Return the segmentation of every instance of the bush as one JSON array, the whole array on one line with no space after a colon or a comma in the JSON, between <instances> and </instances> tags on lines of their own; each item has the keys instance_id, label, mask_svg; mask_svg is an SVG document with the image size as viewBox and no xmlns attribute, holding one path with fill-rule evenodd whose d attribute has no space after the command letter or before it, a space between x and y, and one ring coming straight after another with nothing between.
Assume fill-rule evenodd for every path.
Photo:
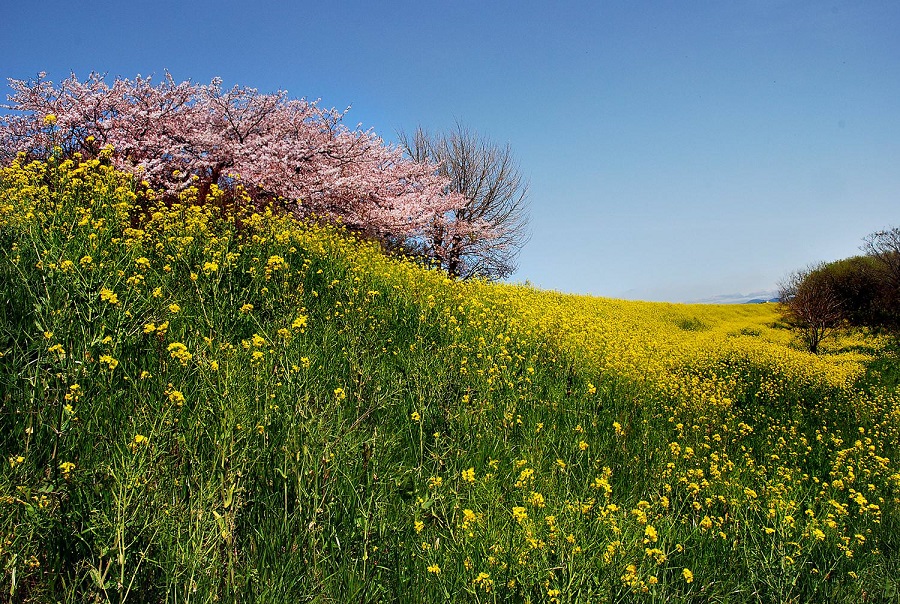
<instances>
[{"instance_id":1,"label":"bush","mask_svg":"<svg viewBox=\"0 0 900 604\"><path fill-rule=\"evenodd\" d=\"M812 353L817 354L820 343L837 328L841 325L844 319L843 309L832 272L827 269L826 265L820 263L792 273L779 285L779 295L786 321L799 332L803 345Z\"/></svg>"},{"instance_id":2,"label":"bush","mask_svg":"<svg viewBox=\"0 0 900 604\"><path fill-rule=\"evenodd\" d=\"M822 270L828 274L828 278L840 303L843 318L849 325L873 327L885 324L887 319L884 303L884 284L879 274L876 261L869 256L858 256L826 264Z\"/></svg>"}]
</instances>

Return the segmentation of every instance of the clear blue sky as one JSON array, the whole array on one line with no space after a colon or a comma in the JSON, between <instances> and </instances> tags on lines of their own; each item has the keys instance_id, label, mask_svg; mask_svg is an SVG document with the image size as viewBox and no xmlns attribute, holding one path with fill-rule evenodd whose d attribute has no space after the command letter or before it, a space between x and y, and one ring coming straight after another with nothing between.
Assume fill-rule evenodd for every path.
<instances>
[{"instance_id":1,"label":"clear blue sky","mask_svg":"<svg viewBox=\"0 0 900 604\"><path fill-rule=\"evenodd\" d=\"M853 256L868 233L900 222L900 3L855 1L559 2L540 1L296 2L171 1L1 2L0 15L0 93L6 94L5 77L30 78L45 70L53 81L98 70L110 76L163 75L203 82L220 75L226 84L250 85L268 93L285 88L294 97L321 98L325 106L352 107L348 118L394 141L397 129L444 129L459 120L501 143L509 143L530 183L532 234L513 279L545 288L606 296L677 301L771 289L785 273L814 261Z\"/></svg>"}]
</instances>

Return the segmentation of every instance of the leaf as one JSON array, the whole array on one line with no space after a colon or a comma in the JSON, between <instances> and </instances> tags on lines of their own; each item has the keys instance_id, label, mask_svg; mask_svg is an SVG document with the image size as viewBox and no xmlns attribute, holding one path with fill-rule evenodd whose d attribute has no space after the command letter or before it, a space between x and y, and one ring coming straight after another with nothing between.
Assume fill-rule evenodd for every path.
<instances>
[{"instance_id":1,"label":"leaf","mask_svg":"<svg viewBox=\"0 0 900 604\"><path fill-rule=\"evenodd\" d=\"M233 499L233 495L236 484L232 484L225 492L223 503L223 508L227 509L232 505Z\"/></svg>"}]
</instances>

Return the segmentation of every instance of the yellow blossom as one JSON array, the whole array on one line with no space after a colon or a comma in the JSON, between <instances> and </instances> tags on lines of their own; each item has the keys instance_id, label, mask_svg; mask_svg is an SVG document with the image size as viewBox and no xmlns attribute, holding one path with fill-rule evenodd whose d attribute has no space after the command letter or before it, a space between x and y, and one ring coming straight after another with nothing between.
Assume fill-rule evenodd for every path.
<instances>
[{"instance_id":1,"label":"yellow blossom","mask_svg":"<svg viewBox=\"0 0 900 604\"><path fill-rule=\"evenodd\" d=\"M168 345L168 350L171 358L176 359L185 367L192 358L192 354L189 352L184 344L179 342L173 342Z\"/></svg>"},{"instance_id":2,"label":"yellow blossom","mask_svg":"<svg viewBox=\"0 0 900 604\"><path fill-rule=\"evenodd\" d=\"M542 494L538 492L532 492L530 496L528 501L535 507L541 508L545 507L545 500Z\"/></svg>"},{"instance_id":3,"label":"yellow blossom","mask_svg":"<svg viewBox=\"0 0 900 604\"><path fill-rule=\"evenodd\" d=\"M142 446L148 444L149 440L146 436L137 433L129 444L130 450L134 453Z\"/></svg>"},{"instance_id":4,"label":"yellow blossom","mask_svg":"<svg viewBox=\"0 0 900 604\"><path fill-rule=\"evenodd\" d=\"M116 305L119 301L117 295L113 291L105 287L100 289L100 294L101 300L108 302L111 305Z\"/></svg>"}]
</instances>

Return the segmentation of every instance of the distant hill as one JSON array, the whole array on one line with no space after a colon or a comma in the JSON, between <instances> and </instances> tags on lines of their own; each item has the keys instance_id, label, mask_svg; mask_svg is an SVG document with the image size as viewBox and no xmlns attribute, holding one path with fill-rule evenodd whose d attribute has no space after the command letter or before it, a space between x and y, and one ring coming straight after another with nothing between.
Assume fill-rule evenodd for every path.
<instances>
[{"instance_id":1,"label":"distant hill","mask_svg":"<svg viewBox=\"0 0 900 604\"><path fill-rule=\"evenodd\" d=\"M724 294L690 301L689 303L708 304L755 304L773 302L778 302L777 291L764 290L766 291L759 291L746 294L740 293Z\"/></svg>"}]
</instances>

